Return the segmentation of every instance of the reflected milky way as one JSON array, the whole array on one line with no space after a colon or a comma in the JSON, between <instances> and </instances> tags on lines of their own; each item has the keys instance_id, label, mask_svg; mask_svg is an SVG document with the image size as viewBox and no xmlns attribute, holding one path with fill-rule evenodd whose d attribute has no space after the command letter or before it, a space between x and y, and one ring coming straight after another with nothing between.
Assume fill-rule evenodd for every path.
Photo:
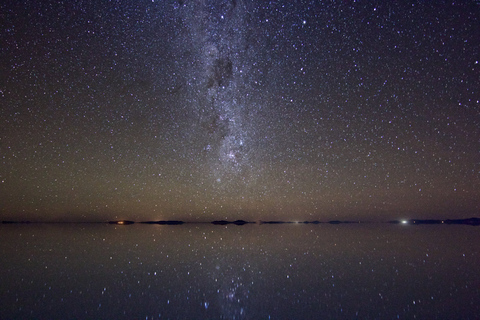
<instances>
[{"instance_id":1,"label":"reflected milky way","mask_svg":"<svg viewBox=\"0 0 480 320\"><path fill-rule=\"evenodd\" d=\"M292 224L280 225L215 226L207 224L175 226L140 225L120 226L100 224L83 226L71 224L0 225L0 254L10 262L0 270L1 288L0 315L1 319L36 318L43 314L48 318L103 319L187 319L250 319L375 318L390 319L475 318L479 311L480 284L478 247L479 235L477 227L467 226L381 224L319 225Z\"/></svg>"}]
</instances>

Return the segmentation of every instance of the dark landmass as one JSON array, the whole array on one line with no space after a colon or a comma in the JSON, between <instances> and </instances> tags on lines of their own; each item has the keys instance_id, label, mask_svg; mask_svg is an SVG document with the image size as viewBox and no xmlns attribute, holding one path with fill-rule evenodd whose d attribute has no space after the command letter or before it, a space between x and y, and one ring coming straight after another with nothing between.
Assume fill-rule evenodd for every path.
<instances>
[{"instance_id":1,"label":"dark landmass","mask_svg":"<svg viewBox=\"0 0 480 320\"><path fill-rule=\"evenodd\" d=\"M442 220L427 220L413 219L415 220L410 220L410 223L417 224L441 224L445 222Z\"/></svg>"},{"instance_id":2,"label":"dark landmass","mask_svg":"<svg viewBox=\"0 0 480 320\"><path fill-rule=\"evenodd\" d=\"M312 221L303 221L298 222L290 221L260 221L260 224L293 224L291 223L300 224L320 224L324 223L333 224L346 224L357 223L361 223L361 221L345 221L335 220L323 222L316 220Z\"/></svg>"},{"instance_id":3,"label":"dark landmass","mask_svg":"<svg viewBox=\"0 0 480 320\"><path fill-rule=\"evenodd\" d=\"M223 220L219 220L215 221L212 221L211 224L218 225L226 225L230 223L229 221Z\"/></svg>"},{"instance_id":4,"label":"dark landmass","mask_svg":"<svg viewBox=\"0 0 480 320\"><path fill-rule=\"evenodd\" d=\"M330 224L347 224L356 223L360 223L360 221L345 221L334 220L327 222Z\"/></svg>"},{"instance_id":5,"label":"dark landmass","mask_svg":"<svg viewBox=\"0 0 480 320\"><path fill-rule=\"evenodd\" d=\"M234 223L232 224L238 225L242 225L250 223L254 223L253 222L249 222L242 220L237 220L231 223Z\"/></svg>"},{"instance_id":6,"label":"dark landmass","mask_svg":"<svg viewBox=\"0 0 480 320\"><path fill-rule=\"evenodd\" d=\"M188 222L177 220L144 221L138 222L128 220L124 220L101 222L79 222L39 221L25 221L3 220L1 224L101 224L103 223L119 225L130 225L136 223L147 224L170 225L180 225L188 223L209 223L215 225L225 225L232 224L236 225L255 224L316 224L358 224L373 223L370 221L345 221L337 220L325 221L323 222L318 220L298 222L294 221L259 221L257 222L241 220L230 221L226 220L217 220L209 222ZM459 219L446 219L442 220L438 219L420 219L398 220L394 220L383 222L376 222L379 223L399 224L422 225L434 225L438 224L451 225L461 225L480 226L480 218L472 217L473 218Z\"/></svg>"},{"instance_id":7,"label":"dark landmass","mask_svg":"<svg viewBox=\"0 0 480 320\"><path fill-rule=\"evenodd\" d=\"M292 223L294 222L282 221L260 221L260 224L283 224Z\"/></svg>"},{"instance_id":8,"label":"dark landmass","mask_svg":"<svg viewBox=\"0 0 480 320\"><path fill-rule=\"evenodd\" d=\"M145 221L140 223L146 224L150 224L167 225L180 225L185 223L184 221L174 220L162 220L158 221Z\"/></svg>"},{"instance_id":9,"label":"dark landmass","mask_svg":"<svg viewBox=\"0 0 480 320\"><path fill-rule=\"evenodd\" d=\"M480 225L480 218L471 217L473 218L463 219L449 219L445 220L445 223L448 224L460 224L476 226Z\"/></svg>"},{"instance_id":10,"label":"dark landmass","mask_svg":"<svg viewBox=\"0 0 480 320\"><path fill-rule=\"evenodd\" d=\"M389 221L389 223L398 224L402 223L405 224L418 224L416 225L425 224L429 225L438 224L445 224L449 225L453 224L460 225L464 225L479 226L480 224L480 218L472 217L473 218L461 219L448 219L444 220L432 219L418 219L402 220L404 221L397 220Z\"/></svg>"},{"instance_id":11,"label":"dark landmass","mask_svg":"<svg viewBox=\"0 0 480 320\"><path fill-rule=\"evenodd\" d=\"M226 225L231 224L238 225L242 225L250 223L254 223L242 220L231 221L223 220L215 220L217 221L212 221L211 224L218 225Z\"/></svg>"},{"instance_id":12,"label":"dark landmass","mask_svg":"<svg viewBox=\"0 0 480 320\"><path fill-rule=\"evenodd\" d=\"M340 224L341 222L342 221L334 220L333 221L329 221L328 223L333 224Z\"/></svg>"}]
</instances>

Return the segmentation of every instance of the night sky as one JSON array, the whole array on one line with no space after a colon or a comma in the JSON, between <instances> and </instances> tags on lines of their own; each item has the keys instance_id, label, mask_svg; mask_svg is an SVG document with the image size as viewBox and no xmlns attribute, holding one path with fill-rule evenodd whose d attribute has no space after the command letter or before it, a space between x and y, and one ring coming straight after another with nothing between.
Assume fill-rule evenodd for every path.
<instances>
[{"instance_id":1,"label":"night sky","mask_svg":"<svg viewBox=\"0 0 480 320\"><path fill-rule=\"evenodd\" d=\"M276 220L384 220L408 218L461 218L480 215L480 5L478 1L262 1L239 0L225 1L149 1L4 1L0 7L0 220L67 221L103 221L112 219L210 221L215 219Z\"/></svg>"}]
</instances>

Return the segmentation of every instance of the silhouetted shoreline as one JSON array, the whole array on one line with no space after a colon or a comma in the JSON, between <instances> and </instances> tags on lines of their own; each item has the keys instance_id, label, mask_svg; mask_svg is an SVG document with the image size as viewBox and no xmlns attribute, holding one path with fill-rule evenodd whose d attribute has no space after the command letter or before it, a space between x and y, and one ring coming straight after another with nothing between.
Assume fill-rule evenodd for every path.
<instances>
[{"instance_id":1,"label":"silhouetted shoreline","mask_svg":"<svg viewBox=\"0 0 480 320\"><path fill-rule=\"evenodd\" d=\"M138 222L130 220L121 220L102 222L63 222L33 221L23 220L19 221L9 220L3 220L1 224L105 224L103 223L118 225L129 225L137 223L141 224L160 225L172 225L195 224L232 225L241 226L247 224L269 224L269 225L284 224L365 224L375 223L382 224L398 224L421 225L461 225L480 226L480 218L474 217L470 218L462 219L415 219L403 220L379 221L380 222L364 221L337 220L323 221L316 220L310 221L281 221L276 220L270 221L254 221L236 220L232 221L224 220L216 220L209 222L190 222L178 220L141 221Z\"/></svg>"},{"instance_id":2,"label":"silhouetted shoreline","mask_svg":"<svg viewBox=\"0 0 480 320\"><path fill-rule=\"evenodd\" d=\"M211 224L218 225L224 225L231 224L238 225L242 225L250 223L254 223L255 222L250 222L242 220L229 221L225 220L215 220L217 221L212 221Z\"/></svg>"},{"instance_id":3,"label":"silhouetted shoreline","mask_svg":"<svg viewBox=\"0 0 480 320\"><path fill-rule=\"evenodd\" d=\"M473 218L461 219L447 219L443 220L435 219L415 219L405 220L399 221L401 220L396 220L390 221L390 223L399 224L399 223L408 224L418 224L416 225L425 224L431 225L436 224L442 224L453 225L451 224L460 225L467 225L476 226L480 225L480 218L472 217Z\"/></svg>"}]
</instances>

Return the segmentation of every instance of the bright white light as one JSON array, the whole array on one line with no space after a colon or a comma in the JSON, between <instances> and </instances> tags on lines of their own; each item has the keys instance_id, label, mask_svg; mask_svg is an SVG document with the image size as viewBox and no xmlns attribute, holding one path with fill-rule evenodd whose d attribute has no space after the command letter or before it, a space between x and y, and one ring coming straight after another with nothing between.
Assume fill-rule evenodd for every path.
<instances>
[{"instance_id":1,"label":"bright white light","mask_svg":"<svg viewBox=\"0 0 480 320\"><path fill-rule=\"evenodd\" d=\"M401 220L401 223L404 224L408 224L408 221L406 220Z\"/></svg>"}]
</instances>

